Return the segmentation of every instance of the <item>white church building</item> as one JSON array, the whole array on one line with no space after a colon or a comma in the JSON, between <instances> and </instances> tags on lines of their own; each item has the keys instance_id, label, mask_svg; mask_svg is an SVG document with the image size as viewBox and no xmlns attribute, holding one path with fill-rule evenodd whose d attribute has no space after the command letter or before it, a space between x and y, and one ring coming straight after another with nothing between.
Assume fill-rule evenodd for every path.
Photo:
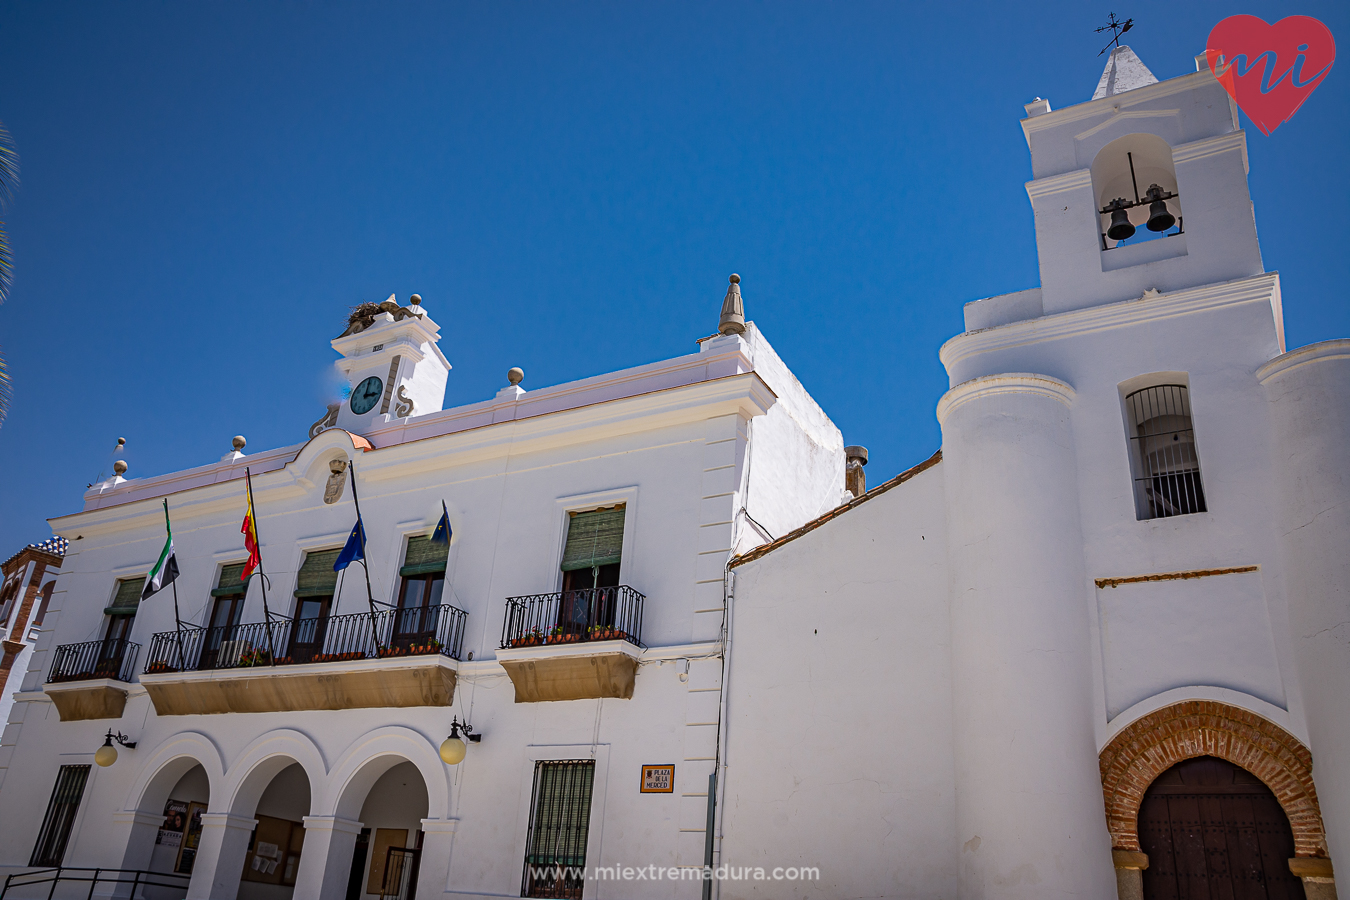
<instances>
[{"instance_id":1,"label":"white church building","mask_svg":"<svg viewBox=\"0 0 1350 900\"><path fill-rule=\"evenodd\" d=\"M1335 866L1350 863L1350 339L1286 349L1279 278L1262 265L1236 107L1200 58L1196 73L1159 83L1126 47L1113 52L1093 100L1058 110L1040 98L1025 108L1041 286L966 304L966 329L939 350L952 387L936 404L943 446L926 462L865 490L866 450L851 446L744 314L736 275L724 299L719 332L686 355L554 387L526 390L520 369L492 400L442 409L451 348L419 297L359 308L332 344L351 390L291 446L249 454L242 438L220 461L153 478L113 478L87 491L83 510L49 520L68 543L0 743L0 897L145 897L151 900L348 900L505 897L668 898L1335 898ZM181 574L169 588L140 599L164 544L167 507ZM242 523L250 480L263 566L246 581ZM360 508L365 561L334 569Z\"/></svg>"}]
</instances>

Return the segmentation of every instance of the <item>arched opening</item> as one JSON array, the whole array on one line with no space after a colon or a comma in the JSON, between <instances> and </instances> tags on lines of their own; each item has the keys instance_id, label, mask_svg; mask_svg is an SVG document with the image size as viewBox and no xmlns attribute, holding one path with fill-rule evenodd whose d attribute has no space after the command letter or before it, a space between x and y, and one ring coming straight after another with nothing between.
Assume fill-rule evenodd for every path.
<instances>
[{"instance_id":1,"label":"arched opening","mask_svg":"<svg viewBox=\"0 0 1350 900\"><path fill-rule=\"evenodd\" d=\"M1132 391L1125 399L1135 493L1137 518L1142 520L1206 512L1207 506L1202 484L1188 389L1184 383L1163 383Z\"/></svg>"},{"instance_id":2,"label":"arched opening","mask_svg":"<svg viewBox=\"0 0 1350 900\"><path fill-rule=\"evenodd\" d=\"M271 757L258 766L241 787L235 802L235 814L254 818L257 822L249 839L242 864L237 900L290 900L294 892L304 840L304 817L310 814L311 788L305 768L287 757Z\"/></svg>"},{"instance_id":3,"label":"arched opening","mask_svg":"<svg viewBox=\"0 0 1350 900\"><path fill-rule=\"evenodd\" d=\"M1295 842L1290 822L1274 793L1259 778L1238 765L1214 756L1199 756L1175 764L1151 783L1139 808L1138 829L1140 847L1150 863L1143 873L1143 896L1148 900L1201 897L1231 897L1237 900L1304 900L1303 882L1291 873L1287 861L1295 855Z\"/></svg>"},{"instance_id":4,"label":"arched opening","mask_svg":"<svg viewBox=\"0 0 1350 900\"><path fill-rule=\"evenodd\" d=\"M1122 245L1179 234L1184 230L1178 187L1170 146L1161 138L1153 134L1137 133L1119 138L1109 143L1099 151L1091 166L1092 182L1099 220L1102 250L1110 250Z\"/></svg>"},{"instance_id":5,"label":"arched opening","mask_svg":"<svg viewBox=\"0 0 1350 900\"><path fill-rule=\"evenodd\" d=\"M348 785L339 804L339 815L356 818L361 823L347 884L346 900L411 900L415 893L422 843L422 820L428 816L428 791L421 772L415 764L398 756L382 756L366 763Z\"/></svg>"},{"instance_id":6,"label":"arched opening","mask_svg":"<svg viewBox=\"0 0 1350 900\"><path fill-rule=\"evenodd\" d=\"M148 790L146 800L162 806L164 819L156 834L148 868L152 872L190 875L193 870L202 835L202 815L208 811L211 793L208 774L201 764L194 764L173 782L163 799L152 796L164 792ZM186 765L191 760L175 760Z\"/></svg>"}]
</instances>

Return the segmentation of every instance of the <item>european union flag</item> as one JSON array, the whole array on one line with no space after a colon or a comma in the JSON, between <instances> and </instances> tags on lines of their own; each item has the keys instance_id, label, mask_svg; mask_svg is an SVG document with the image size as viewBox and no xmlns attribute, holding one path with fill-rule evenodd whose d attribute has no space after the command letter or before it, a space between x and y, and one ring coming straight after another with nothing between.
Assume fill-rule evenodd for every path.
<instances>
[{"instance_id":1,"label":"european union flag","mask_svg":"<svg viewBox=\"0 0 1350 900\"><path fill-rule=\"evenodd\" d=\"M452 531L448 516L448 511L443 500L443 514L430 538L431 542L438 543L449 544L452 535Z\"/></svg>"},{"instance_id":2,"label":"european union flag","mask_svg":"<svg viewBox=\"0 0 1350 900\"><path fill-rule=\"evenodd\" d=\"M358 560L364 560L364 550L365 536L361 521L359 517L344 547L335 561L333 568L335 572L343 570L352 562Z\"/></svg>"}]
</instances>

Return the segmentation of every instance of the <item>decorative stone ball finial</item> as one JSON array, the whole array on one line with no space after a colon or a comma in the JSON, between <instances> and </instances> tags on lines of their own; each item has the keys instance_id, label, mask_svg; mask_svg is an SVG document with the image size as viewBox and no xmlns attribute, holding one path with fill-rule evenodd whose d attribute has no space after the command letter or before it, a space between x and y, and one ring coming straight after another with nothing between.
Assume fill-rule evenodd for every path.
<instances>
[{"instance_id":1,"label":"decorative stone ball finial","mask_svg":"<svg viewBox=\"0 0 1350 900\"><path fill-rule=\"evenodd\" d=\"M511 385L518 385L523 381L524 375L523 369L516 367L512 367L508 372L508 380Z\"/></svg>"},{"instance_id":2,"label":"decorative stone ball finial","mask_svg":"<svg viewBox=\"0 0 1350 900\"><path fill-rule=\"evenodd\" d=\"M116 476L121 476L125 474L128 468L127 463L123 460L116 460L113 465L113 470Z\"/></svg>"},{"instance_id":3,"label":"decorative stone ball finial","mask_svg":"<svg viewBox=\"0 0 1350 900\"><path fill-rule=\"evenodd\" d=\"M413 306L418 306L422 303L422 299L420 295L413 293L410 298L410 304Z\"/></svg>"},{"instance_id":4,"label":"decorative stone ball finial","mask_svg":"<svg viewBox=\"0 0 1350 900\"><path fill-rule=\"evenodd\" d=\"M125 446L126 440L125 438L119 437L117 440L117 448L120 449Z\"/></svg>"},{"instance_id":5,"label":"decorative stone ball finial","mask_svg":"<svg viewBox=\"0 0 1350 900\"><path fill-rule=\"evenodd\" d=\"M240 435L236 435L232 440L232 446L236 452L242 452L246 445L246 440L244 436Z\"/></svg>"},{"instance_id":6,"label":"decorative stone ball finial","mask_svg":"<svg viewBox=\"0 0 1350 900\"><path fill-rule=\"evenodd\" d=\"M745 332L745 321L743 303L739 287L740 275L732 274L729 278L729 286L722 306L718 331L724 335L739 334Z\"/></svg>"}]
</instances>

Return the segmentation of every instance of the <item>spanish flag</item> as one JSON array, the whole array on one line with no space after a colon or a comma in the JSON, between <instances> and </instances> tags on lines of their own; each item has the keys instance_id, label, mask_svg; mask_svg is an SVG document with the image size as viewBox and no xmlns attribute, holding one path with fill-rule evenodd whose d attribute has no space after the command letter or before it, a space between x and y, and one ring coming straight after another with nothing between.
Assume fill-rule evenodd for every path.
<instances>
[{"instance_id":1,"label":"spanish flag","mask_svg":"<svg viewBox=\"0 0 1350 900\"><path fill-rule=\"evenodd\" d=\"M251 574L259 567L261 560L257 532L256 520L252 501L251 478L246 469L246 495L247 501L246 514L240 529L244 537L245 548L249 551L249 556L241 574L241 581L247 581Z\"/></svg>"}]
</instances>

